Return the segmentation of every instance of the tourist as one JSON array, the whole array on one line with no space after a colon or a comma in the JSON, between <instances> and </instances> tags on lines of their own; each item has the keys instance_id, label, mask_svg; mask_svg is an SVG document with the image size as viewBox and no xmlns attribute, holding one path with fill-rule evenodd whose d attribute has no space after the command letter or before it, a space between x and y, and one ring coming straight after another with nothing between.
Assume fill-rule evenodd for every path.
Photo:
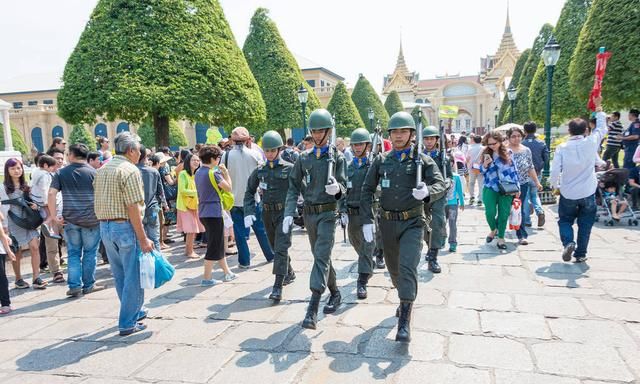
<instances>
[{"instance_id":1,"label":"tourist","mask_svg":"<svg viewBox=\"0 0 640 384\"><path fill-rule=\"evenodd\" d=\"M524 128L526 136L521 144L530 149L535 170L538 180L540 180L542 171L549 158L549 151L544 141L540 140L536 137L537 126L535 122L531 121L524 124ZM522 224L528 227L532 225L530 216L531 210L531 204L537 216L537 226L542 227L545 223L545 216L540 199L538 195L538 188L534 186L530 185L528 195L521 197L523 210Z\"/></svg>"},{"instance_id":2,"label":"tourist","mask_svg":"<svg viewBox=\"0 0 640 384\"><path fill-rule=\"evenodd\" d=\"M7 258L13 262L17 259L12 251L10 244L11 240L3 228L3 226L0 226L0 316L9 314L12 310L9 291L9 285L6 270L6 264ZM4 216L0 212L0 221L4 221Z\"/></svg>"},{"instance_id":3,"label":"tourist","mask_svg":"<svg viewBox=\"0 0 640 384\"><path fill-rule=\"evenodd\" d=\"M105 160L104 155L104 154L108 152L110 153L109 146L109 139L106 137L101 136L97 136L96 139L98 152L100 152L103 157L103 161Z\"/></svg>"},{"instance_id":4,"label":"tourist","mask_svg":"<svg viewBox=\"0 0 640 384\"><path fill-rule=\"evenodd\" d=\"M478 135L474 135L472 139L473 143L469 147L466 157L467 165L470 174L469 183L470 205L472 205L477 202L477 206L482 206L482 199L483 177L482 173L480 172L482 161L482 153L485 147L481 144L482 140L482 136ZM477 185L477 194L476 191L476 183Z\"/></svg>"},{"instance_id":5,"label":"tourist","mask_svg":"<svg viewBox=\"0 0 640 384\"><path fill-rule=\"evenodd\" d=\"M183 160L184 168L178 175L178 193L176 205L177 213L177 220L176 231L186 234L185 245L185 251L186 257L195 259L200 257L194 251L194 240L197 233L203 233L205 229L199 219L198 212L198 195L194 178L194 175L200 165L200 158L196 155L187 153Z\"/></svg>"},{"instance_id":6,"label":"tourist","mask_svg":"<svg viewBox=\"0 0 640 384\"><path fill-rule=\"evenodd\" d=\"M178 162L174 170L177 178L184 168L185 164L186 157L190 154L190 151L186 149L181 149L183 150L180 150L177 156L177 162Z\"/></svg>"},{"instance_id":7,"label":"tourist","mask_svg":"<svg viewBox=\"0 0 640 384\"><path fill-rule=\"evenodd\" d=\"M109 163L97 171L94 182L95 190L95 212L100 224L100 233L108 255L117 293L120 303L118 326L120 335L125 336L144 330L146 326L138 321L147 317L147 312L142 310L144 299L144 292L141 287L139 253L150 252L154 249L154 244L145 234L141 219L144 202L143 182L139 171L135 164L140 156L140 141L129 132L122 132L113 139L116 155Z\"/></svg>"},{"instance_id":8,"label":"tourist","mask_svg":"<svg viewBox=\"0 0 640 384\"><path fill-rule=\"evenodd\" d=\"M90 151L87 156L87 163L93 168L97 170L98 169L102 166L101 156L100 152L96 151Z\"/></svg>"},{"instance_id":9,"label":"tourist","mask_svg":"<svg viewBox=\"0 0 640 384\"><path fill-rule=\"evenodd\" d=\"M628 114L628 118L631 122L628 128L623 134L622 141L624 148L624 160L623 167L630 170L634 168L635 164L633 160L633 156L640 141L640 117L639 119L640 111L637 109L631 109Z\"/></svg>"},{"instance_id":10,"label":"tourist","mask_svg":"<svg viewBox=\"0 0 640 384\"><path fill-rule=\"evenodd\" d=\"M292 164L294 164L298 158L299 157L299 153L295 151L294 141L292 137L288 138L286 142L286 146L282 152L281 157L284 160Z\"/></svg>"},{"instance_id":11,"label":"tourist","mask_svg":"<svg viewBox=\"0 0 640 384\"><path fill-rule=\"evenodd\" d=\"M61 137L56 137L54 138L53 138L51 146L50 144L50 149L53 148L59 149L60 150L64 152L66 149L67 142Z\"/></svg>"},{"instance_id":12,"label":"tourist","mask_svg":"<svg viewBox=\"0 0 640 384\"><path fill-rule=\"evenodd\" d=\"M157 251L160 252L161 248L160 241L160 211L164 210L168 210L160 175L157 169L151 166L146 165L148 157L146 148L141 145L140 150L141 154L137 166L140 171L143 182L143 186L145 195L145 208L143 220L143 226L147 237L153 241Z\"/></svg>"},{"instance_id":13,"label":"tourist","mask_svg":"<svg viewBox=\"0 0 640 384\"><path fill-rule=\"evenodd\" d=\"M449 228L448 238L449 248L449 252L455 253L457 250L457 223L459 212L464 211L465 200L464 199L463 182L461 177L453 163L456 160L452 159L452 172L453 184L447 196L447 203L445 208L445 212Z\"/></svg>"},{"instance_id":14,"label":"tourist","mask_svg":"<svg viewBox=\"0 0 640 384\"><path fill-rule=\"evenodd\" d=\"M611 115L611 120L608 126L607 142L605 151L601 159L606 162L610 160L615 168L619 168L619 154L622 144L622 134L624 129L620 120L620 112L615 111Z\"/></svg>"}]
</instances>

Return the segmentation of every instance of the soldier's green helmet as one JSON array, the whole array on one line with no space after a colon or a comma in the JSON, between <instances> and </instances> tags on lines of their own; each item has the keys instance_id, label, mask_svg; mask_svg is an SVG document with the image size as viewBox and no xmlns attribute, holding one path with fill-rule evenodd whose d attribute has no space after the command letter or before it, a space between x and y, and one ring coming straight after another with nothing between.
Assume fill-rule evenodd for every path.
<instances>
[{"instance_id":1,"label":"soldier's green helmet","mask_svg":"<svg viewBox=\"0 0 640 384\"><path fill-rule=\"evenodd\" d=\"M310 114L309 119L309 130L318 130L332 128L333 122L332 116L330 112L325 109L316 109Z\"/></svg>"},{"instance_id":2,"label":"soldier's green helmet","mask_svg":"<svg viewBox=\"0 0 640 384\"><path fill-rule=\"evenodd\" d=\"M439 129L434 126L428 126L423 129L423 138L426 137L439 137Z\"/></svg>"},{"instance_id":3,"label":"soldier's green helmet","mask_svg":"<svg viewBox=\"0 0 640 384\"><path fill-rule=\"evenodd\" d=\"M352 144L367 143L371 142L371 139L368 130L364 128L358 128L353 131L351 135L350 142Z\"/></svg>"},{"instance_id":4,"label":"soldier's green helmet","mask_svg":"<svg viewBox=\"0 0 640 384\"><path fill-rule=\"evenodd\" d=\"M269 130L263 135L262 140L262 148L265 150L276 149L284 146L283 141L279 133L273 130Z\"/></svg>"},{"instance_id":5,"label":"soldier's green helmet","mask_svg":"<svg viewBox=\"0 0 640 384\"><path fill-rule=\"evenodd\" d=\"M392 115L388 123L388 131L399 129L411 129L415 130L416 128L415 121L413 117L408 113L403 111L399 111Z\"/></svg>"}]
</instances>

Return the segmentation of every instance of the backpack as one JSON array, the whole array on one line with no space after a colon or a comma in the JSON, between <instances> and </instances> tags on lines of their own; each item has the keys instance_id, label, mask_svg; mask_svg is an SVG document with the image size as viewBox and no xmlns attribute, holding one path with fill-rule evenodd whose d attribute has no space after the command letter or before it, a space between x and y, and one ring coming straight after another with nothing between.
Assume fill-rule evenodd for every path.
<instances>
[{"instance_id":1,"label":"backpack","mask_svg":"<svg viewBox=\"0 0 640 384\"><path fill-rule=\"evenodd\" d=\"M21 208L21 214L20 216L9 210L8 214L10 219L17 225L23 229L32 230L38 229L44 221L38 209L34 209L28 204L26 196L12 199L2 200L2 205L13 205Z\"/></svg>"},{"instance_id":2,"label":"backpack","mask_svg":"<svg viewBox=\"0 0 640 384\"><path fill-rule=\"evenodd\" d=\"M209 172L209 177L212 184L214 188L218 194L220 199L222 208L224 211L228 211L232 209L235 201L234 196L231 192L225 191L220 189L217 184L214 174L214 170L212 168Z\"/></svg>"}]
</instances>

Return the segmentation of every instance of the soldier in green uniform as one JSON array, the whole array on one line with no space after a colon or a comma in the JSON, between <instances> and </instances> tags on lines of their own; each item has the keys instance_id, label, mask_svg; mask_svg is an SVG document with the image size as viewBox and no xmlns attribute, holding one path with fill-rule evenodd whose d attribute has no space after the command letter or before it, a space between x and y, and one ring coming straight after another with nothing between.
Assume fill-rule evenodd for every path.
<instances>
[{"instance_id":1,"label":"soldier in green uniform","mask_svg":"<svg viewBox=\"0 0 640 384\"><path fill-rule=\"evenodd\" d=\"M334 143L329 143L333 122L331 114L326 109L317 109L310 114L309 121L314 147L307 152L303 152L295 164L289 178L289 189L287 194L283 224L283 232L288 233L293 222L298 197L301 192L304 199L303 214L314 262L310 278L310 289L312 294L306 315L302 323L303 328L316 329L317 313L321 296L328 286L331 294L323 310L326 314L335 312L341 303L341 295L336 283L336 276L330 257L334 243L335 231L335 220L338 202L346 192L346 163L343 155L333 147ZM333 176L329 177L330 166Z\"/></svg>"},{"instance_id":2,"label":"soldier in green uniform","mask_svg":"<svg viewBox=\"0 0 640 384\"><path fill-rule=\"evenodd\" d=\"M358 270L359 276L357 282L357 295L358 299L365 299L367 296L367 283L373 273L374 262L373 261L373 253L375 242L366 242L363 237L362 230L363 219L360 209L361 191L362 185L370 165L368 161L367 153L367 149L371 141L368 130L364 128L358 128L352 132L350 142L354 157L352 161L347 167L347 197L341 200L342 210L342 221L347 223L350 242L358 254Z\"/></svg>"},{"instance_id":3,"label":"soldier in green uniform","mask_svg":"<svg viewBox=\"0 0 640 384\"><path fill-rule=\"evenodd\" d=\"M363 234L366 241L374 241L374 215L372 207L377 186L381 186L380 208L381 218L379 230L382 234L383 240L384 256L393 284L397 288L400 304L397 313L399 317L396 341L410 342L410 321L412 306L417 294L418 266L421 256L423 231L425 223L424 212L424 203L444 197L446 189L444 180L433 160L427 156L416 152L415 148L411 145L411 139L416 127L413 117L407 112L397 112L390 119L388 128L394 150L383 154L374 160L370 167L363 185L360 208L364 215L363 222ZM417 175L421 175L421 181L417 185ZM418 174L419 161L421 170Z\"/></svg>"},{"instance_id":4,"label":"soldier in green uniform","mask_svg":"<svg viewBox=\"0 0 640 384\"><path fill-rule=\"evenodd\" d=\"M294 165L283 160L280 155L284 144L280 134L272 130L265 133L262 139L262 146L267 161L263 166L255 169L249 177L244 198L245 227L249 228L256 221L255 212L255 197L257 190L261 193L263 206L262 217L270 245L275 252L273 271L275 282L269 298L277 302L282 299L283 286L292 282L296 277L291 265L288 250L291 245L291 233L282 232L282 226L286 195L289 185L289 176Z\"/></svg>"},{"instance_id":5,"label":"soldier in green uniform","mask_svg":"<svg viewBox=\"0 0 640 384\"><path fill-rule=\"evenodd\" d=\"M424 205L426 221L424 238L429 248L426 257L428 264L428 269L434 273L440 273L441 269L437 260L439 249L444 247L446 239L446 215L445 210L447 199L444 197L436 200L432 199ZM433 126L427 126L423 130L424 153L435 161L441 174L446 175L447 191L452 184L453 179L450 162L446 153L446 149L441 151L438 144L440 135L439 129ZM443 169L443 156L447 156Z\"/></svg>"}]
</instances>

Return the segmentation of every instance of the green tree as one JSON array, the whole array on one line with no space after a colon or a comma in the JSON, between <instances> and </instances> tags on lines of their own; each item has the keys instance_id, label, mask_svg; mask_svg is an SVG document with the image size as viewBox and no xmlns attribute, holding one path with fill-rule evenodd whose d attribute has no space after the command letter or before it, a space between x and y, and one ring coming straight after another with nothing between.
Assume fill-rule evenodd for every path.
<instances>
[{"instance_id":1,"label":"green tree","mask_svg":"<svg viewBox=\"0 0 640 384\"><path fill-rule=\"evenodd\" d=\"M267 120L262 130L278 130L284 137L284 128L302 127L301 107L297 95L298 90L301 84L308 90L307 113L320 107L320 102L313 89L305 81L294 57L288 49L274 21L269 18L268 10L264 8L258 8L251 19L250 31L243 46L243 51L251 70L259 85L266 107Z\"/></svg>"},{"instance_id":2,"label":"green tree","mask_svg":"<svg viewBox=\"0 0 640 384\"><path fill-rule=\"evenodd\" d=\"M79 124L74 126L73 127L69 137L69 142L71 145L80 143L84 144L91 150L95 150L97 147L96 139L83 125Z\"/></svg>"},{"instance_id":3,"label":"green tree","mask_svg":"<svg viewBox=\"0 0 640 384\"><path fill-rule=\"evenodd\" d=\"M231 126L242 124L250 127L262 124L267 115L257 82L251 72L243 55L236 42L218 1L189 0L179 1L133 0L99 0L74 50L66 63L63 78L64 84L58 95L59 116L72 123L92 123L97 116L104 116L109 120L122 119L135 122L148 118L153 120L158 145L169 145L169 120L185 118L194 121L208 121Z\"/></svg>"},{"instance_id":4,"label":"green tree","mask_svg":"<svg viewBox=\"0 0 640 384\"><path fill-rule=\"evenodd\" d=\"M326 109L335 116L335 123L337 131L337 136L344 137L349 137L351 133L354 129L364 127L364 124L353 101L349 95L345 85L343 82L339 82L336 86L331 99Z\"/></svg>"},{"instance_id":5,"label":"green tree","mask_svg":"<svg viewBox=\"0 0 640 384\"><path fill-rule=\"evenodd\" d=\"M586 20L592 0L567 0L563 8L553 33L555 38L561 46L561 54L554 69L552 101L552 117L553 125L557 126L566 120L578 116L585 116L587 112L586 103L578 98L575 93L571 91L569 79L569 67L574 50L577 45L579 34ZM533 81L529 90L529 114L534 120L544 121L546 114L547 80L547 71L542 59L538 65Z\"/></svg>"},{"instance_id":6,"label":"green tree","mask_svg":"<svg viewBox=\"0 0 640 384\"><path fill-rule=\"evenodd\" d=\"M401 111L405 111L401 100L396 90L390 92L385 101L384 106L389 116L391 116L395 113Z\"/></svg>"},{"instance_id":7,"label":"green tree","mask_svg":"<svg viewBox=\"0 0 640 384\"><path fill-rule=\"evenodd\" d=\"M420 111L420 107L416 105L412 110L411 113L412 116L416 122L416 126L417 126L418 116L418 112ZM427 119L426 118L424 113L422 114L422 118L421 120L423 128L430 125Z\"/></svg>"},{"instance_id":8,"label":"green tree","mask_svg":"<svg viewBox=\"0 0 640 384\"><path fill-rule=\"evenodd\" d=\"M511 81L511 83L517 85L521 76L524 67L530 55L531 49L525 49L521 54L519 58L516 63ZM498 120L498 124L502 125L509 122L511 113L510 102L505 95L499 111Z\"/></svg>"},{"instance_id":9,"label":"green tree","mask_svg":"<svg viewBox=\"0 0 640 384\"><path fill-rule=\"evenodd\" d=\"M352 93L351 97L363 122L367 123L366 128L370 129L368 115L369 108L373 109L375 115L375 119L380 121L382 127L387 127L389 118L389 116L378 95L367 79L361 73Z\"/></svg>"},{"instance_id":10,"label":"green tree","mask_svg":"<svg viewBox=\"0 0 640 384\"><path fill-rule=\"evenodd\" d=\"M178 122L172 119L169 124L169 147L183 147L188 145L188 141ZM142 144L149 148L156 146L156 142L155 131L150 121L144 121L137 131L138 136L140 137Z\"/></svg>"},{"instance_id":11,"label":"green tree","mask_svg":"<svg viewBox=\"0 0 640 384\"><path fill-rule=\"evenodd\" d=\"M514 119L513 118L514 123L523 123L531 119L529 115L528 102L529 89L536 71L541 60L541 55L542 51L553 31L553 27L547 23L541 29L533 44L531 51L526 63L523 68L517 87L518 92L515 104Z\"/></svg>"},{"instance_id":12,"label":"green tree","mask_svg":"<svg viewBox=\"0 0 640 384\"><path fill-rule=\"evenodd\" d=\"M599 48L604 46L606 50L612 52L612 56L608 62L602 90L604 102L609 109L623 109L637 106L640 93L640 84L637 80L640 76L640 34L639 30L640 20L640 0L594 0L585 23L581 31L577 45L569 69L570 84L578 99L586 105L593 83L595 64L595 56L598 52Z\"/></svg>"},{"instance_id":13,"label":"green tree","mask_svg":"<svg viewBox=\"0 0 640 384\"><path fill-rule=\"evenodd\" d=\"M24 155L26 155L30 152L22 136L12 124L11 126L11 132L12 142L14 149ZM0 148L5 149L4 134L4 130L3 125L4 124L0 123Z\"/></svg>"}]
</instances>

